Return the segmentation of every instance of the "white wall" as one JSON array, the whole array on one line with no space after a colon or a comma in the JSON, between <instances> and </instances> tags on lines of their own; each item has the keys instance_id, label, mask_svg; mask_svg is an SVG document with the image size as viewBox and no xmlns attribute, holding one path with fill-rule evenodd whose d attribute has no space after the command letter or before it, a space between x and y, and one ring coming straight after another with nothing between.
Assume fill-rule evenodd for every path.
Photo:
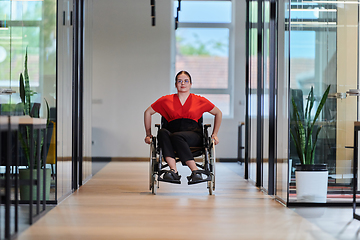
<instances>
[{"instance_id":1,"label":"white wall","mask_svg":"<svg viewBox=\"0 0 360 240\"><path fill-rule=\"evenodd\" d=\"M92 157L149 157L149 146L144 143L143 111L158 98L169 93L170 86L173 82L173 62L171 54L172 48L172 38L174 29L172 1L166 0L156 0L156 27L151 27L150 8L150 1L138 0L105 0L101 1L94 1L93 38L93 101L92 118L93 130L92 134L93 142ZM236 4L237 13L240 18L236 18L235 39L237 43L234 52L236 61L234 69L235 82L234 87L234 106L234 119L224 119L219 133L220 143L216 149L217 157L224 158L237 158L237 138L238 122L244 121L245 97L245 86L244 82L245 74L245 0ZM157 116L153 118L153 124L158 123L160 118Z\"/></svg>"}]
</instances>

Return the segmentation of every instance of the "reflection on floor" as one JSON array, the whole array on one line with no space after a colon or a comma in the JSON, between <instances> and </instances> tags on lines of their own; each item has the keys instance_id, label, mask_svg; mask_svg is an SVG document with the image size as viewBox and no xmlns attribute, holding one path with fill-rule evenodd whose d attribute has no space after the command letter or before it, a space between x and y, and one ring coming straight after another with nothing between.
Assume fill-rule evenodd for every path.
<instances>
[{"instance_id":1,"label":"reflection on floor","mask_svg":"<svg viewBox=\"0 0 360 240\"><path fill-rule=\"evenodd\" d=\"M28 204L20 204L19 207L19 230L18 232L20 233L26 230L29 226L29 208ZM101 170L101 169L109 163L105 161L97 162L97 161L92 163L92 172L93 176ZM0 206L0 219L4 219L5 210L4 205ZM4 233L4 224L2 221L0 224L0 239L3 237ZM50 195L50 199L55 199L55 188L52 187L51 190ZM12 220L10 224L11 228L11 233L13 234L15 230L14 220L13 222ZM48 205L45 211L46 212L50 211L51 209L55 207L55 205ZM15 215L14 208L15 207L11 207L11 210L10 215L13 216ZM34 205L33 209L33 213L36 213L36 206ZM54 183L54 179L52 179L52 186Z\"/></svg>"},{"instance_id":2,"label":"reflection on floor","mask_svg":"<svg viewBox=\"0 0 360 240\"><path fill-rule=\"evenodd\" d=\"M217 163L216 168L216 188L214 196L209 196L205 184L199 184L188 187L185 176L191 174L187 168L179 166L179 171L182 176L182 184L176 185L161 183L156 196L152 195L148 188L148 162L110 162L76 192L69 197L20 235L18 240L29 239L87 239L217 239L300 239L356 239L360 225L360 221L352 221L351 208L323 208L319 210L312 208L286 208L263 193L241 177L241 166L236 163Z\"/></svg>"},{"instance_id":3,"label":"reflection on floor","mask_svg":"<svg viewBox=\"0 0 360 240\"><path fill-rule=\"evenodd\" d=\"M292 210L310 222L317 226L323 231L329 234L337 239L345 240L356 239L360 238L359 234L360 230L360 221L352 219L352 209L348 207L346 208L305 208L301 207L299 208L292 208Z\"/></svg>"}]
</instances>

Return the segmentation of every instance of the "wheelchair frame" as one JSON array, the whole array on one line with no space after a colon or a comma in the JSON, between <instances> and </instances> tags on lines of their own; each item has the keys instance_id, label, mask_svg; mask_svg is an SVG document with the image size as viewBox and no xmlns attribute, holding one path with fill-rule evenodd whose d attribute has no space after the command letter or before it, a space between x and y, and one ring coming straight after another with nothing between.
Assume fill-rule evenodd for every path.
<instances>
[{"instance_id":1,"label":"wheelchair frame","mask_svg":"<svg viewBox=\"0 0 360 240\"><path fill-rule=\"evenodd\" d=\"M194 158L202 156L203 160L202 163L195 162L199 169L199 173L203 174L207 176L202 182L207 182L207 187L211 196L215 189L215 165L216 161L215 154L215 146L214 142L211 138L208 133L208 128L210 128L211 124L202 125L202 117L201 120L201 124L203 131L203 147L191 147L190 149L192 150ZM159 182L164 181L160 176L165 172L163 169L169 166L166 162L167 161L163 161L163 157L162 150L159 145L156 137L153 136L150 146L149 186L152 194L156 195L159 187ZM154 125L160 130L161 127L159 123ZM192 183L188 182L188 184L196 184ZM176 159L177 163L180 160Z\"/></svg>"}]
</instances>

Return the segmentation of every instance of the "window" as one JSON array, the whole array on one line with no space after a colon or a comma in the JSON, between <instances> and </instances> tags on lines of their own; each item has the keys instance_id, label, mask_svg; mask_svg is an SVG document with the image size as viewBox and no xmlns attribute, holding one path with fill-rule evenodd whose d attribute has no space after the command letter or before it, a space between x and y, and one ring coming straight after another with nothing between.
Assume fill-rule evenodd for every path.
<instances>
[{"instance_id":1,"label":"window","mask_svg":"<svg viewBox=\"0 0 360 240\"><path fill-rule=\"evenodd\" d=\"M0 1L0 89L11 89L17 92L10 95L0 95L0 104L16 104L21 102L19 91L19 74L24 71L25 50L27 50L28 56L28 69L30 85L32 89L37 93L30 98L34 102L42 102L45 97L52 107L55 103L56 60L56 1Z\"/></svg>"},{"instance_id":2,"label":"window","mask_svg":"<svg viewBox=\"0 0 360 240\"><path fill-rule=\"evenodd\" d=\"M231 40L231 1L183 1L181 3L181 10L178 14L179 18L178 28L175 32L176 46L175 73L182 70L186 70L191 74L193 81L192 92L203 96L207 98L217 106L223 112L223 116L231 117L233 113L232 108L232 84L230 70L229 66L231 61L230 52ZM174 6L175 16L177 13L178 1L174 1ZM172 84L173 90L175 90L174 84Z\"/></svg>"}]
</instances>

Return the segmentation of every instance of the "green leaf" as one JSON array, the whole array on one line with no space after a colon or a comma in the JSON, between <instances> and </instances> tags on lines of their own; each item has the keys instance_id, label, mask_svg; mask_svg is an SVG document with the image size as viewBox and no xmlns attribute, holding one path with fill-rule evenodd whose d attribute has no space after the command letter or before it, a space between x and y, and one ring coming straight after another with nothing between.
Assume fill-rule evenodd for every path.
<instances>
[{"instance_id":1,"label":"green leaf","mask_svg":"<svg viewBox=\"0 0 360 240\"><path fill-rule=\"evenodd\" d=\"M20 97L23 104L25 104L25 91L24 82L24 78L22 73L20 73L19 87L20 89Z\"/></svg>"},{"instance_id":2,"label":"green leaf","mask_svg":"<svg viewBox=\"0 0 360 240\"><path fill-rule=\"evenodd\" d=\"M315 142L314 140L313 145L311 152L310 160L309 164L314 164L314 159L315 155L314 152L315 154L316 145L318 138L318 136L322 128L322 126L320 126L317 130L315 138Z\"/></svg>"},{"instance_id":3,"label":"green leaf","mask_svg":"<svg viewBox=\"0 0 360 240\"><path fill-rule=\"evenodd\" d=\"M25 98L24 105L25 115L29 115L31 111L31 101L30 96L31 98L31 93L29 81L28 68L27 64L28 60L27 47L26 49L25 55L24 72L24 77L25 81L24 88L25 95L24 100Z\"/></svg>"},{"instance_id":4,"label":"green leaf","mask_svg":"<svg viewBox=\"0 0 360 240\"><path fill-rule=\"evenodd\" d=\"M304 164L303 152L301 148L300 142L299 140L301 139L295 137L300 135L296 135L298 134L292 132L291 130L290 132L291 136L294 142L297 153L300 159L301 164Z\"/></svg>"},{"instance_id":5,"label":"green leaf","mask_svg":"<svg viewBox=\"0 0 360 240\"><path fill-rule=\"evenodd\" d=\"M311 87L311 89L309 93L308 99L309 105L310 103L308 114L309 115L305 117L308 119L310 119L312 109L314 105L315 100L314 98L313 87Z\"/></svg>"},{"instance_id":6,"label":"green leaf","mask_svg":"<svg viewBox=\"0 0 360 240\"><path fill-rule=\"evenodd\" d=\"M309 107L310 100L309 102L310 96L311 91L310 90L307 100L306 107L304 117L305 115L304 119L308 118L308 112L310 112L309 109L310 105Z\"/></svg>"},{"instance_id":7,"label":"green leaf","mask_svg":"<svg viewBox=\"0 0 360 240\"><path fill-rule=\"evenodd\" d=\"M50 119L50 108L48 103L46 99L44 97L45 104L46 102L47 116L47 127L49 125Z\"/></svg>"},{"instance_id":8,"label":"green leaf","mask_svg":"<svg viewBox=\"0 0 360 240\"><path fill-rule=\"evenodd\" d=\"M312 127L313 126L314 126L318 117L319 117L321 111L326 101L330 90L330 86L328 86L328 87L325 91L319 105L314 118L313 121Z\"/></svg>"}]
</instances>

